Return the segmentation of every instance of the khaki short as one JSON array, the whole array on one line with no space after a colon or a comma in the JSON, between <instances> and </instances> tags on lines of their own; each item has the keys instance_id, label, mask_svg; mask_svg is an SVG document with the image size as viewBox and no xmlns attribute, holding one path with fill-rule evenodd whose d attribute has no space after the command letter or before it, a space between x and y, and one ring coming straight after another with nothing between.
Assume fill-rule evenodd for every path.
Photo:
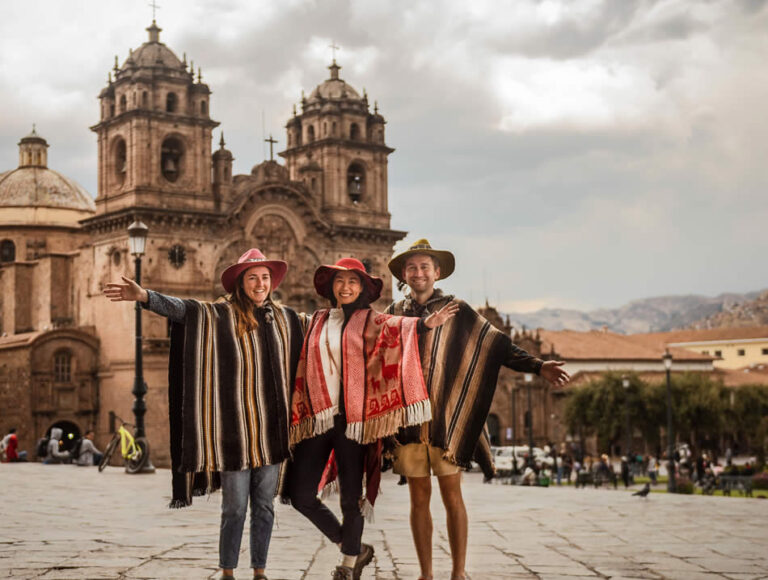
<instances>
[{"instance_id":1,"label":"khaki short","mask_svg":"<svg viewBox=\"0 0 768 580\"><path fill-rule=\"evenodd\" d=\"M444 459L442 449L423 443L412 443L397 448L394 453L395 458L393 468L394 473L411 477L428 477L432 475L439 476L452 475L461 471L460 467Z\"/></svg>"}]
</instances>

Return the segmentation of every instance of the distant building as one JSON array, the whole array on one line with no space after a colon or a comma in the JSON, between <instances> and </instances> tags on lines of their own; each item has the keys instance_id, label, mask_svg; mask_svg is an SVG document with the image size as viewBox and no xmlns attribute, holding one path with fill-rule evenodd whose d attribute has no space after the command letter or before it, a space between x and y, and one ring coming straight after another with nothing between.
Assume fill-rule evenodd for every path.
<instances>
[{"instance_id":1,"label":"distant building","mask_svg":"<svg viewBox=\"0 0 768 580\"><path fill-rule=\"evenodd\" d=\"M297 310L309 312L321 306L311 281L316 266L354 255L385 282L380 308L391 301L391 276L386 268L395 243L406 234L389 228L387 158L394 150L385 144L385 118L338 75L341 67L333 61L328 79L318 85L287 122L287 147L281 153L285 167L272 158L254 167L249 175L232 175L233 154L225 148L223 134L215 151L212 132L219 124L210 117L211 91L199 72L160 41L160 30L154 22L147 30L148 40L115 65L100 95L99 121L91 128L98 138L98 191L95 199L69 179L47 168L47 142L34 132L20 141L19 167L0 175L0 433L16 426L22 448L32 450L35 440L56 425L74 437L94 426L98 445L103 445L116 427L117 417L132 422L134 359L134 305L109 303L101 294L104 284L134 274L134 261L128 250L127 226L138 218L150 228L141 282L147 287L185 298L214 299L223 293L219 279L222 270L250 247L260 247L268 257L287 260L291 269L275 296ZM169 465L167 395L168 324L162 317L143 312L145 379L148 385L146 424L154 465Z\"/></svg>"}]
</instances>

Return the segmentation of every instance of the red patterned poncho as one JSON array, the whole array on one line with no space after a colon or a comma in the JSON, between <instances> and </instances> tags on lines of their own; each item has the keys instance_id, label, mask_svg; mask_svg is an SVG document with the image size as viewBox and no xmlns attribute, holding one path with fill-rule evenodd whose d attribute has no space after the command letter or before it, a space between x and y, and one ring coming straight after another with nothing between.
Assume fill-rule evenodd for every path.
<instances>
[{"instance_id":1,"label":"red patterned poncho","mask_svg":"<svg viewBox=\"0 0 768 580\"><path fill-rule=\"evenodd\" d=\"M396 432L401 427L420 424L431 420L431 407L422 372L418 349L417 318L381 314L369 309L360 309L351 315L342 335L342 372L344 404L347 425L346 436L363 444L370 443ZM333 425L333 410L321 363L321 331L329 316L329 309L315 312L306 333L292 394L290 440L291 445L330 430Z\"/></svg>"}]
</instances>

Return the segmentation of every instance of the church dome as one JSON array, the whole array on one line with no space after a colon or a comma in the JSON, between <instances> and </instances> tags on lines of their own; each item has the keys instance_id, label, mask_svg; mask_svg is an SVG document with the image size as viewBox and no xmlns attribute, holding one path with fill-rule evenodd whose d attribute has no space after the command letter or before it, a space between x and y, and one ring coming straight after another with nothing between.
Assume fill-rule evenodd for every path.
<instances>
[{"instance_id":1,"label":"church dome","mask_svg":"<svg viewBox=\"0 0 768 580\"><path fill-rule=\"evenodd\" d=\"M0 174L0 207L46 207L90 211L95 211L95 205L90 195L79 184L55 171L44 167L22 167Z\"/></svg>"},{"instance_id":2,"label":"church dome","mask_svg":"<svg viewBox=\"0 0 768 580\"><path fill-rule=\"evenodd\" d=\"M152 25L146 29L149 34L149 40L143 44L136 50L132 51L120 70L123 71L131 67L146 68L159 67L173 69L186 69L186 67L178 57L164 44L159 41L159 34L161 30L153 20Z\"/></svg>"},{"instance_id":3,"label":"church dome","mask_svg":"<svg viewBox=\"0 0 768 580\"><path fill-rule=\"evenodd\" d=\"M95 204L88 192L73 180L47 167L47 142L33 129L32 133L19 141L19 165L17 169L0 173L0 208L2 208L2 223L17 222L32 224L49 223L73 223L95 212Z\"/></svg>"},{"instance_id":4,"label":"church dome","mask_svg":"<svg viewBox=\"0 0 768 580\"><path fill-rule=\"evenodd\" d=\"M316 87L305 102L309 105L325 102L327 104L334 101L338 102L342 101L353 102L357 104L364 104L365 99L361 98L360 94L350 85L339 77L339 71L341 67L335 61L328 67L331 72L331 77Z\"/></svg>"}]
</instances>

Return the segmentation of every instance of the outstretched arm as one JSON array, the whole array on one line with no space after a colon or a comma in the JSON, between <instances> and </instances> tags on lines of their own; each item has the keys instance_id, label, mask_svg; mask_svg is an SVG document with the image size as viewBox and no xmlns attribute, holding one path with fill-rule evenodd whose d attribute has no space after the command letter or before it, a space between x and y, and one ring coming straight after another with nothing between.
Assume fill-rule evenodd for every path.
<instances>
[{"instance_id":1,"label":"outstretched arm","mask_svg":"<svg viewBox=\"0 0 768 580\"><path fill-rule=\"evenodd\" d=\"M569 382L570 377L566 371L561 368L565 363L561 361L545 361L542 365L539 374L553 385L558 386L564 386Z\"/></svg>"},{"instance_id":2,"label":"outstretched arm","mask_svg":"<svg viewBox=\"0 0 768 580\"><path fill-rule=\"evenodd\" d=\"M145 289L129 278L121 277L124 283L108 283L102 293L113 302L122 301L138 301L142 307L162 316L166 317L175 322L183 322L186 314L186 305L181 299Z\"/></svg>"}]
</instances>

